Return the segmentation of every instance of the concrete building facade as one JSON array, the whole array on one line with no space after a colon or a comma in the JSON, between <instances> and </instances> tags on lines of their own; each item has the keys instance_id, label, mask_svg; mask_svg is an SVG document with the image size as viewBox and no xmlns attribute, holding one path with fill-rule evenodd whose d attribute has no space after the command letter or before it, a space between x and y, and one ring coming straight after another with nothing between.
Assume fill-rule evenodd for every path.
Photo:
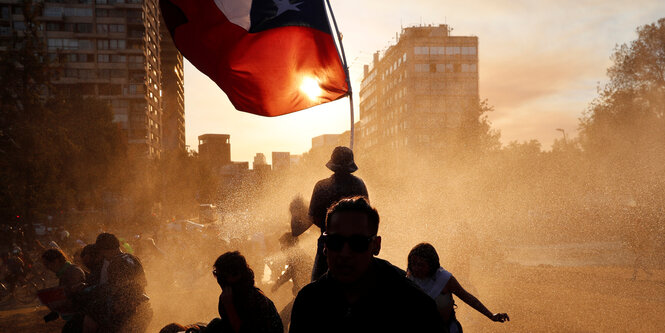
<instances>
[{"instance_id":1,"label":"concrete building facade","mask_svg":"<svg viewBox=\"0 0 665 333\"><path fill-rule=\"evenodd\" d=\"M273 171L289 170L291 163L290 153L288 152L272 152L272 167Z\"/></svg>"},{"instance_id":2,"label":"concrete building facade","mask_svg":"<svg viewBox=\"0 0 665 333\"><path fill-rule=\"evenodd\" d=\"M222 166L231 164L231 152L230 135L226 134L206 134L198 136L199 145L198 143L198 151L200 159L214 166Z\"/></svg>"},{"instance_id":3,"label":"concrete building facade","mask_svg":"<svg viewBox=\"0 0 665 333\"><path fill-rule=\"evenodd\" d=\"M382 148L397 151L409 149L413 151L425 147L429 148L444 146L447 140L446 135L452 129L459 128L465 112L478 103L479 96L478 53L478 38L474 36L451 36L448 25L410 27L403 29L396 43L380 54L375 52L372 65L365 65L360 91L360 132L358 143L359 149L368 150Z\"/></svg>"},{"instance_id":4,"label":"concrete building facade","mask_svg":"<svg viewBox=\"0 0 665 333\"><path fill-rule=\"evenodd\" d=\"M50 60L59 63L59 76L52 82L62 89L85 96L94 96L108 101L113 110L115 123L122 129L133 152L151 157L159 157L164 150L174 147L184 150L184 94L182 60L169 37L165 37L161 29L158 0L46 0L37 2L41 8L37 18ZM25 29L25 20L23 14L23 1L13 0L0 0L0 51L6 48L13 33L20 35Z\"/></svg>"},{"instance_id":5,"label":"concrete building facade","mask_svg":"<svg viewBox=\"0 0 665 333\"><path fill-rule=\"evenodd\" d=\"M164 151L186 151L185 124L184 83L184 64L182 56L175 46L162 18L160 25L161 40L160 42L162 67L163 131L164 143L163 147Z\"/></svg>"}]
</instances>

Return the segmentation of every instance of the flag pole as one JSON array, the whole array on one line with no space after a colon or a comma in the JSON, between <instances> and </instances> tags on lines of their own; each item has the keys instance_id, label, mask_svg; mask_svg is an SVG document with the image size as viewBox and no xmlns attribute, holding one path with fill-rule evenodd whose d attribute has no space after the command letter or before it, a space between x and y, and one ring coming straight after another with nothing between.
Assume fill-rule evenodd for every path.
<instances>
[{"instance_id":1,"label":"flag pole","mask_svg":"<svg viewBox=\"0 0 665 333\"><path fill-rule=\"evenodd\" d=\"M342 42L342 38L338 28L336 20L329 0L324 0L327 5L334 27L337 38L339 44L343 66L345 71L348 88L347 94L349 98L350 106L350 144L349 148L353 151L354 141L354 113L353 96L351 83L350 78L348 65L345 54L344 48Z\"/></svg>"}]
</instances>

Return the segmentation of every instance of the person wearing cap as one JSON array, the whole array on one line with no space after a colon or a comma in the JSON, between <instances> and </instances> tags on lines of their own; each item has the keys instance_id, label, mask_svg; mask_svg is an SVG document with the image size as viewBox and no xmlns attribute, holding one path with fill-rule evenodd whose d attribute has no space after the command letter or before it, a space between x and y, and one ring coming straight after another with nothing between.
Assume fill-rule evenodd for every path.
<instances>
[{"instance_id":1,"label":"person wearing cap","mask_svg":"<svg viewBox=\"0 0 665 333\"><path fill-rule=\"evenodd\" d=\"M313 190L309 206L309 216L313 224L320 227L322 236L325 231L325 219L328 208L334 203L344 198L356 196L361 196L369 200L367 189L362 179L351 174L359 169L354 161L353 151L349 147L338 146L333 150L330 161L326 165L327 168L334 172L330 177L317 182ZM317 280L327 271L328 267L325 254L323 252L323 239L321 236L317 243L317 251L314 266L312 272L312 281Z\"/></svg>"}]
</instances>

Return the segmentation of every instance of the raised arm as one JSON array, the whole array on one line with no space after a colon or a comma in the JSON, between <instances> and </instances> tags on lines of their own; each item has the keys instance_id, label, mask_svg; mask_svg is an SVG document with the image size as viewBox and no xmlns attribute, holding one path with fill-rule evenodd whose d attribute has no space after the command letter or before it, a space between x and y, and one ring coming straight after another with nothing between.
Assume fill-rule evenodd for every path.
<instances>
[{"instance_id":1,"label":"raised arm","mask_svg":"<svg viewBox=\"0 0 665 333\"><path fill-rule=\"evenodd\" d=\"M487 309L482 302L473 295L466 291L459 283L453 275L450 279L444 288L442 292L443 293L451 292L458 297L467 304L473 308L493 321L498 322L502 322L509 321L509 316L505 313L496 313L494 314Z\"/></svg>"}]
</instances>

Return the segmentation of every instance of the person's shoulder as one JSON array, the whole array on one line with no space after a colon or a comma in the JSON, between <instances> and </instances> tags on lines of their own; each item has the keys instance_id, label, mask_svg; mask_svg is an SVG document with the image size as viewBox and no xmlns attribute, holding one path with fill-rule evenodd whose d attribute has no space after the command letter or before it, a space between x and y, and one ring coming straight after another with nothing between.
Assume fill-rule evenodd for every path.
<instances>
[{"instance_id":1,"label":"person's shoulder","mask_svg":"<svg viewBox=\"0 0 665 333\"><path fill-rule=\"evenodd\" d=\"M387 287L391 288L394 293L401 295L401 297L425 299L427 300L431 300L415 283L406 277L406 272L400 268L383 259L375 258L374 263L377 267L382 280Z\"/></svg>"},{"instance_id":2,"label":"person's shoulder","mask_svg":"<svg viewBox=\"0 0 665 333\"><path fill-rule=\"evenodd\" d=\"M306 285L298 292L296 298L305 299L317 299L321 295L325 294L326 292L330 290L330 284L328 280L327 273L320 278Z\"/></svg>"},{"instance_id":3,"label":"person's shoulder","mask_svg":"<svg viewBox=\"0 0 665 333\"><path fill-rule=\"evenodd\" d=\"M276 308L272 300L268 297L265 294L262 290L256 287L253 288L252 294L254 295L254 299L261 305L273 310L276 311ZM220 296L220 301L221 299L221 294Z\"/></svg>"},{"instance_id":4,"label":"person's shoulder","mask_svg":"<svg viewBox=\"0 0 665 333\"><path fill-rule=\"evenodd\" d=\"M366 191L366 186L363 180L359 177L354 175L350 175L353 183L358 187L362 189L360 190Z\"/></svg>"},{"instance_id":5,"label":"person's shoulder","mask_svg":"<svg viewBox=\"0 0 665 333\"><path fill-rule=\"evenodd\" d=\"M135 266L141 266L142 264L140 259L136 256L132 254L128 253L123 253L118 257L118 261L123 263L124 264Z\"/></svg>"},{"instance_id":6,"label":"person's shoulder","mask_svg":"<svg viewBox=\"0 0 665 333\"><path fill-rule=\"evenodd\" d=\"M332 176L317 181L314 187L315 189L319 189L329 187L333 183L334 179L334 175L330 175Z\"/></svg>"},{"instance_id":7,"label":"person's shoulder","mask_svg":"<svg viewBox=\"0 0 665 333\"><path fill-rule=\"evenodd\" d=\"M386 260L374 257L373 260L373 264L377 269L382 276L394 279L400 279L406 276L406 271L405 271Z\"/></svg>"}]
</instances>

